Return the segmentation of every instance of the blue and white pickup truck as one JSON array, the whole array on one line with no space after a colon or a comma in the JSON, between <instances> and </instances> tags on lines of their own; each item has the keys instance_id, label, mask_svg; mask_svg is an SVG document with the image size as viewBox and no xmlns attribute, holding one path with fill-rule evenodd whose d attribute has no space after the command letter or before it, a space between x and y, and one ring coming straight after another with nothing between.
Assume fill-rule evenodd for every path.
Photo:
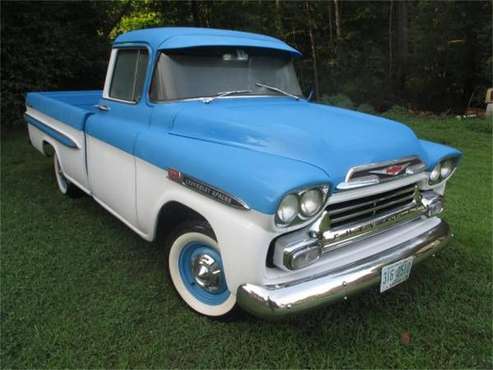
<instances>
[{"instance_id":1,"label":"blue and white pickup truck","mask_svg":"<svg viewBox=\"0 0 493 370\"><path fill-rule=\"evenodd\" d=\"M450 238L449 227L441 218L444 190L462 155L457 149L418 139L410 128L388 119L310 102L303 97L292 62L302 54L279 39L257 34L213 29L188 28L157 28L127 32L114 41L103 91L28 92L26 116L31 144L45 155L53 154L55 175L60 192L73 197L85 192L144 239L152 242L159 234L168 236L168 271L179 296L194 310L209 317L229 317L238 306L258 316L268 318L283 317L343 299L369 286L379 285L381 293L407 279L414 264L438 251Z\"/></svg>"}]
</instances>

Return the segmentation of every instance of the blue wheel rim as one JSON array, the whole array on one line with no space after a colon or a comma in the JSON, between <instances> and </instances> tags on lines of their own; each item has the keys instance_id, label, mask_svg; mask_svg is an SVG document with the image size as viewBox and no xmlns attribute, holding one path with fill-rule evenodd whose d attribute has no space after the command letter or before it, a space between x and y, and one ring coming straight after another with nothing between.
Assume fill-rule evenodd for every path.
<instances>
[{"instance_id":1,"label":"blue wheel rim","mask_svg":"<svg viewBox=\"0 0 493 370\"><path fill-rule=\"evenodd\" d=\"M188 291L197 299L201 302L210 305L218 305L224 303L230 295L230 293L227 288L221 257L217 250L205 244L198 242L193 242L186 245L181 251L179 256L178 265L182 281ZM219 265L221 269L220 284L219 288L213 292L206 290L196 283L192 270L192 262L198 255L207 254L213 258Z\"/></svg>"}]
</instances>

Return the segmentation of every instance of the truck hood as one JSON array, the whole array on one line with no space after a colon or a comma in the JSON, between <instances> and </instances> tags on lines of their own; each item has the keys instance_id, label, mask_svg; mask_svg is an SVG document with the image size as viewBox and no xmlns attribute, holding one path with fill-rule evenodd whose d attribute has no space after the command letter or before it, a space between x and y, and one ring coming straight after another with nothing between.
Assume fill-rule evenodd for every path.
<instances>
[{"instance_id":1,"label":"truck hood","mask_svg":"<svg viewBox=\"0 0 493 370\"><path fill-rule=\"evenodd\" d=\"M184 107L178 111L171 129L171 134L267 153L307 163L323 170L329 177L333 185L343 181L348 170L353 166L402 158L413 155L425 158L421 144L411 129L400 123L379 117L324 105L281 98L261 98L239 99L217 99L208 104L198 101L184 103Z\"/></svg>"}]
</instances>

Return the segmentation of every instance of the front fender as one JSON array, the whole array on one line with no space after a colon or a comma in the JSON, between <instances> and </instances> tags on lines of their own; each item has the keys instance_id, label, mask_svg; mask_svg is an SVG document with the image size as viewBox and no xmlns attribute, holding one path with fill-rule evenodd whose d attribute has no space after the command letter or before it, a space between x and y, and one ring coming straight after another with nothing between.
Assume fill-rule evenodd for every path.
<instances>
[{"instance_id":1,"label":"front fender","mask_svg":"<svg viewBox=\"0 0 493 370\"><path fill-rule=\"evenodd\" d=\"M167 178L167 171L137 158L136 162L137 174L137 212L139 227L143 232L148 240L153 240L156 232L156 226L161 207L170 202L178 202L192 209L200 214L208 221L215 233L223 260L228 287L234 294L237 288L242 284L249 282L261 283L265 272L265 264L267 251L271 241L277 234L272 228L272 216L253 210L242 210L233 208L206 197Z\"/></svg>"},{"instance_id":2,"label":"front fender","mask_svg":"<svg viewBox=\"0 0 493 370\"><path fill-rule=\"evenodd\" d=\"M454 148L441 144L435 143L430 141L419 139L420 143L423 149L423 154L424 158L422 158L425 162L428 170L430 170L440 161L446 158L454 157L460 159L462 156L462 152Z\"/></svg>"}]
</instances>

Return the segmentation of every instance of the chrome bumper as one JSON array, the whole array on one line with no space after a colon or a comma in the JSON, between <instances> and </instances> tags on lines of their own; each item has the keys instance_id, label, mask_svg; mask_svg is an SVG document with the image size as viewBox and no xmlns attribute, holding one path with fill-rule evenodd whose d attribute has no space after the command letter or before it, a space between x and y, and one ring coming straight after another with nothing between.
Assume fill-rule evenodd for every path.
<instances>
[{"instance_id":1,"label":"chrome bumper","mask_svg":"<svg viewBox=\"0 0 493 370\"><path fill-rule=\"evenodd\" d=\"M247 311L259 317L272 319L302 312L343 299L380 282L381 267L407 257L415 256L414 264L433 254L446 245L450 237L450 230L448 224L443 220L437 225L424 233L412 239L406 241L390 249L339 269L305 279L278 285L271 285L261 286L250 284L244 284L238 288L237 301L240 306Z\"/></svg>"}]
</instances>

